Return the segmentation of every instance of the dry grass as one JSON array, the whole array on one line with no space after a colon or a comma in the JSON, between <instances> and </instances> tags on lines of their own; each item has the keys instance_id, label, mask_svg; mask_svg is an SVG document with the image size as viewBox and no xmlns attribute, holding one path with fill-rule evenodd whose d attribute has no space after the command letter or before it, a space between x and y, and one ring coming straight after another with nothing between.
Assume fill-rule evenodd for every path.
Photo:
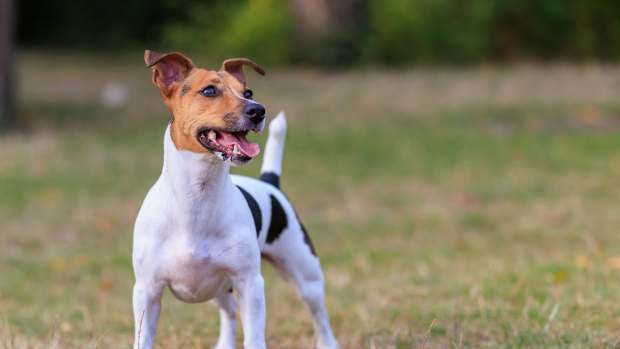
<instances>
[{"instance_id":1,"label":"dry grass","mask_svg":"<svg viewBox=\"0 0 620 349\"><path fill-rule=\"evenodd\" d=\"M307 223L321 257L328 284L327 301L339 340L344 348L565 348L616 347L620 336L620 213L620 138L615 134L620 116L613 94L620 83L619 67L520 67L507 68L445 69L387 72L324 73L309 71L277 71L253 87L270 111L285 108L291 121L283 185ZM0 138L0 247L0 348L129 348L132 340L130 243L131 226L141 199L161 168L161 133L166 117L142 63L30 54L20 62L23 73L21 106L30 127ZM311 322L293 290L266 266L269 348L311 348ZM159 348L204 348L214 344L217 334L217 316L212 305L188 306L167 294L158 335ZM100 104L99 91L111 81L129 86L129 104L119 109L108 109ZM237 172L256 175L258 163Z\"/></svg>"}]
</instances>

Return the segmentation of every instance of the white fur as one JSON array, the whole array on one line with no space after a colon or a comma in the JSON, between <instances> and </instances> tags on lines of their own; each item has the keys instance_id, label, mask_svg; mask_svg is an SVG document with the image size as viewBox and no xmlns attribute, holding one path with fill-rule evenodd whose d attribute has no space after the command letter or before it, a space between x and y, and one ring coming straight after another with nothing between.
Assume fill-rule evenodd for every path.
<instances>
[{"instance_id":1,"label":"white fur","mask_svg":"<svg viewBox=\"0 0 620 349\"><path fill-rule=\"evenodd\" d=\"M269 124L269 135L265 146L265 150L261 169L261 173L271 172L281 176L281 171L284 148L286 129L286 120L284 112L280 112Z\"/></svg>"},{"instance_id":2,"label":"white fur","mask_svg":"<svg viewBox=\"0 0 620 349\"><path fill-rule=\"evenodd\" d=\"M244 336L244 349L262 349L266 347L264 335L265 325L265 303L263 281L260 271L261 253L269 257L286 278L294 283L313 316L317 338L317 347L335 349L338 345L332 333L323 300L323 277L318 259L310 251L304 240L300 224L290 203L277 188L252 178L229 175L230 164L214 156L177 150L167 129L164 136L164 162L161 175L148 193L137 217L134 230L133 262L136 281L133 293L135 328L134 349L149 349L153 347L161 305L162 292L167 285L178 299L190 303L215 300L220 308L220 335L216 349L230 349L235 347L237 303L240 309ZM284 142L285 120L282 114L271 123L269 139L266 149L264 168L279 174ZM281 203L289 223L278 239L269 245L265 241L271 217L271 199L271 194ZM262 227L257 241L254 222L246 201L236 185L243 187L259 204L262 217ZM235 293L228 292L232 287Z\"/></svg>"}]
</instances>

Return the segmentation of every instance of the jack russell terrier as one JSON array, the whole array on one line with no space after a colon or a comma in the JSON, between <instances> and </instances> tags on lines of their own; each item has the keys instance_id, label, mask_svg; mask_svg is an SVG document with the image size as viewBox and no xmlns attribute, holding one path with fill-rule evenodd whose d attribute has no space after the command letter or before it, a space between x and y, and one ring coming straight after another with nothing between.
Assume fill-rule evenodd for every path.
<instances>
[{"instance_id":1,"label":"jack russell terrier","mask_svg":"<svg viewBox=\"0 0 620 349\"><path fill-rule=\"evenodd\" d=\"M180 53L162 54L147 50L144 57L146 65L152 70L152 79L171 114L171 119L164 135L164 157L162 173L145 198L135 223L133 247L133 264L136 281L133 291L133 308L135 323L134 349L149 349L153 347L161 305L162 294L166 285L180 301L191 303L215 300L220 310L220 333L215 349L235 348L237 306L239 306L246 349L265 349L265 310L264 283L261 273L261 256L275 266L287 280L292 281L313 316L317 348L336 349L338 345L331 329L324 301L324 282L320 264L308 235L291 204L279 188L286 124L282 113L270 123L260 180L229 174L230 166L245 164L259 154L259 145L246 140L248 131L261 132L265 123L265 108L254 100L252 91L247 88L243 66L248 65L263 76L265 71L249 59L227 59L218 71L197 68L189 58Z\"/></svg>"}]
</instances>

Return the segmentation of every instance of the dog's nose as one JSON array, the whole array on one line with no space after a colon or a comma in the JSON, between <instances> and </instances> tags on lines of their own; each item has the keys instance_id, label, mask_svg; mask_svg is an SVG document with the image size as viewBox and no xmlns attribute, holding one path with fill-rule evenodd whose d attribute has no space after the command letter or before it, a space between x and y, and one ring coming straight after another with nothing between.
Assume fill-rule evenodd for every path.
<instances>
[{"instance_id":1,"label":"dog's nose","mask_svg":"<svg viewBox=\"0 0 620 349\"><path fill-rule=\"evenodd\" d=\"M244 113L252 122L257 123L261 122L265 117L265 109L261 104L255 103L247 103L244 109Z\"/></svg>"}]
</instances>

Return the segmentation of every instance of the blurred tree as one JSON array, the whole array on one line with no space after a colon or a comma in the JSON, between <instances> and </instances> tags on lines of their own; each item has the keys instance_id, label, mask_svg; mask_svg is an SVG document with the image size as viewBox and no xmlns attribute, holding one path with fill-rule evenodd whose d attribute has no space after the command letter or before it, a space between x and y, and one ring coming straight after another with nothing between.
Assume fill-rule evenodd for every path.
<instances>
[{"instance_id":1,"label":"blurred tree","mask_svg":"<svg viewBox=\"0 0 620 349\"><path fill-rule=\"evenodd\" d=\"M365 0L342 0L338 1L318 0L288 0L289 8L293 19L292 24L295 34L294 44L297 55L295 59L302 62L330 66L339 66L359 62L363 44L366 40L359 40L365 36L364 29L362 25L366 2Z\"/></svg>"},{"instance_id":2,"label":"blurred tree","mask_svg":"<svg viewBox=\"0 0 620 349\"><path fill-rule=\"evenodd\" d=\"M160 0L138 1L114 0L98 1L64 0L45 1L35 0L20 0L18 10L18 36L21 45L43 47L98 50L103 51L111 49L131 48L156 45L160 42L161 33L165 24L171 21L184 21L188 16L193 4L198 3L213 4L215 0Z\"/></svg>"},{"instance_id":3,"label":"blurred tree","mask_svg":"<svg viewBox=\"0 0 620 349\"><path fill-rule=\"evenodd\" d=\"M13 58L13 42L15 15L14 9L15 5L13 0L0 0L0 129L6 128L13 123L15 117L14 112Z\"/></svg>"},{"instance_id":4,"label":"blurred tree","mask_svg":"<svg viewBox=\"0 0 620 349\"><path fill-rule=\"evenodd\" d=\"M295 27L299 37L304 44L309 45L315 44L323 38L329 31L329 7L326 0L315 0L311 1L305 0L289 0L289 5L295 18Z\"/></svg>"},{"instance_id":5,"label":"blurred tree","mask_svg":"<svg viewBox=\"0 0 620 349\"><path fill-rule=\"evenodd\" d=\"M244 56L255 60L261 64L268 65L290 63L292 59L291 49L292 33L290 17L285 0L214 0L214 1L197 3L187 9L188 17L181 21L171 21L164 29L164 45L176 50L189 51L207 56L215 61L219 61L232 56Z\"/></svg>"},{"instance_id":6,"label":"blurred tree","mask_svg":"<svg viewBox=\"0 0 620 349\"><path fill-rule=\"evenodd\" d=\"M117 0L95 1L71 0L19 0L17 38L24 47L84 49L116 54L119 50L155 47L165 50L187 50L204 55L215 61L235 55L251 57L267 65L301 63L333 67L370 63L392 66L416 63L476 63L492 61L535 60L620 60L620 0L585 1L581 0L289 0L160 0L138 1Z\"/></svg>"}]
</instances>

